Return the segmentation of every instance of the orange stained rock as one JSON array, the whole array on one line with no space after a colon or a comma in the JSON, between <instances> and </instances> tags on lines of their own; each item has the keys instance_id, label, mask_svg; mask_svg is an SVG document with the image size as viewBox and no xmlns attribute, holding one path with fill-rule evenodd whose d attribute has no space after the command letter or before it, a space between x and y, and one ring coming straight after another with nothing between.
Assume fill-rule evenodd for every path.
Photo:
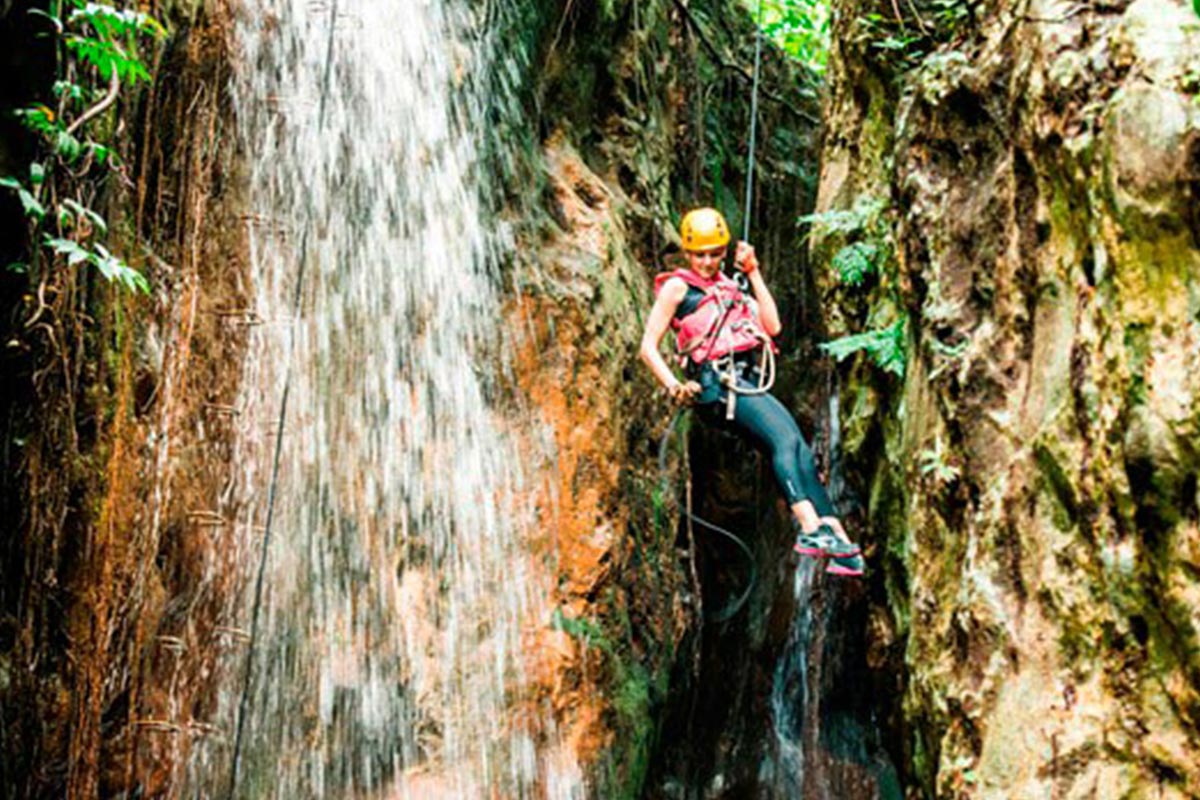
<instances>
[{"instance_id":1,"label":"orange stained rock","mask_svg":"<svg viewBox=\"0 0 1200 800\"><path fill-rule=\"evenodd\" d=\"M547 464L533 484L549 495L536 504L538 529L546 535L532 537L531 561L551 565L554 590L535 629L526 632L530 697L549 698L565 750L585 769L613 741L606 719L608 704L597 681L604 677L604 654L595 647L587 648L566 632L550 627L555 608L569 619L592 620L600 617L601 592L619 555L627 517L621 501L618 480L625 447L613 423L616 398L606 355L594 344L601 335L591 323L589 301L596 291L589 270L606 263L613 243L610 189L555 135L547 146L554 198L564 231L540 248L540 265L550 278L571 289L567 296L529 293L517 298L506 310L512 330L525 332L514 352L514 371L518 392L529 400L536 418L550 428L555 452L553 463Z\"/></svg>"},{"instance_id":2,"label":"orange stained rock","mask_svg":"<svg viewBox=\"0 0 1200 800\"><path fill-rule=\"evenodd\" d=\"M549 608L560 608L570 618L588 617L592 602L589 597L606 579L615 556L618 511L610 501L616 489L616 469L602 467L617 445L600 423L608 415L596 407L606 401L599 393L575 393L570 385L596 386L599 378L597 365L576 362L580 351L564 346L581 334L577 313L556 308L541 298L524 297L512 312L534 336L516 354L516 375L520 389L530 400L540 418L552 428L557 458L542 483L550 488L553 502L539 504L537 526L548 535L536 542L531 557L536 562L548 557L556 573L551 583L559 587ZM552 629L548 616L529 638L531 692L551 698L566 749L583 765L594 759L608 744L612 736L604 721L605 701L594 683L598 670L584 670L578 642L564 631ZM554 335L547 322L555 316Z\"/></svg>"}]
</instances>

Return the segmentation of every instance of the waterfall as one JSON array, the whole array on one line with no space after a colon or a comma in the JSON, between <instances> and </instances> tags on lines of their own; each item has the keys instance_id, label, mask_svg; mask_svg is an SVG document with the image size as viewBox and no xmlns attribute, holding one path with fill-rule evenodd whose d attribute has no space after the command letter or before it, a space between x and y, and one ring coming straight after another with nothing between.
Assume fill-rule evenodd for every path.
<instances>
[{"instance_id":1,"label":"waterfall","mask_svg":"<svg viewBox=\"0 0 1200 800\"><path fill-rule=\"evenodd\" d=\"M787 641L774 667L770 705L773 746L770 774L773 797L788 798L805 796L805 780L807 763L820 735L820 698L813 696L812 689L820 685L818 670L810 671L810 663L817 654L814 650L823 644L825 637L817 634L817 627L831 624L827 604L819 603L815 590L818 572L824 569L825 563L806 558L794 574L792 592L796 610L789 629ZM827 416L829 465L826 488L835 507L844 512L847 488L839 466L840 435L839 398L836 383L831 381L828 390ZM809 781L824 798L829 787L822 780Z\"/></svg>"},{"instance_id":2,"label":"waterfall","mask_svg":"<svg viewBox=\"0 0 1200 800\"><path fill-rule=\"evenodd\" d=\"M240 13L234 94L248 183L247 229L254 286L246 287L249 345L235 461L240 469L224 500L240 526L247 593L230 612L226 677L221 703L225 746L206 745L192 754L187 794L223 797L235 739L246 657L253 657L239 749L238 796L261 798L386 797L390 798L573 797L581 793L578 767L549 744L555 737L546 713L521 698L520 634L547 588L539 585L524 547L532 506L494 381L506 357L498 331L503 298L497 272L505 241L489 221L490 186L480 138L495 111L513 100L493 93L518 71L488 32L483 16L504 13L492 4L433 0L247 0ZM255 584L268 518L261 612L250 644ZM284 403L276 471L276 434Z\"/></svg>"},{"instance_id":3,"label":"waterfall","mask_svg":"<svg viewBox=\"0 0 1200 800\"><path fill-rule=\"evenodd\" d=\"M785 646L773 672L770 703L771 729L773 740L772 788L774 797L791 798L804 796L806 732L806 722L810 708L809 685L809 653L814 622L813 587L819 565L813 559L806 559L795 572L792 588L796 609Z\"/></svg>"}]
</instances>

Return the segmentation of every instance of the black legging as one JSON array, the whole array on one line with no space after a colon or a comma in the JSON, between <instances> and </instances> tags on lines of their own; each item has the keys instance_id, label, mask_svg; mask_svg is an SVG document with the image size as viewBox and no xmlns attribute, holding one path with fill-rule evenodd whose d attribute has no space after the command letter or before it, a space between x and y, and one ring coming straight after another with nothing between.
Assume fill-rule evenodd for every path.
<instances>
[{"instance_id":1,"label":"black legging","mask_svg":"<svg viewBox=\"0 0 1200 800\"><path fill-rule=\"evenodd\" d=\"M785 406L770 394L752 395L737 395L734 420L726 420L725 388L721 387L718 391L706 391L697 407L701 417L706 421L748 437L770 456L775 477L790 506L805 499L811 501L820 516L837 516L824 488L817 477L813 454L794 419ZM714 394L719 394L716 398L708 400Z\"/></svg>"}]
</instances>

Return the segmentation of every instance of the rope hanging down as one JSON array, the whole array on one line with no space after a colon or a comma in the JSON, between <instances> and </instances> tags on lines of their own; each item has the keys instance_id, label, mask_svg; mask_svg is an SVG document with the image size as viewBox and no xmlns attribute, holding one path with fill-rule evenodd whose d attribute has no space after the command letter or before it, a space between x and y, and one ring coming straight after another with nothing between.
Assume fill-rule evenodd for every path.
<instances>
[{"instance_id":1,"label":"rope hanging down","mask_svg":"<svg viewBox=\"0 0 1200 800\"><path fill-rule=\"evenodd\" d=\"M723 622L730 619L738 613L748 600L757 582L757 568L753 553L745 541L730 531L714 524L693 513L688 507L683 512L685 517L700 526L726 538L734 543L744 555L749 569L749 578L743 593L707 619L714 622ZM659 444L658 464L660 476L660 494L666 497L669 479L667 467L667 455L672 437L687 409L680 409L673 416Z\"/></svg>"},{"instance_id":2,"label":"rope hanging down","mask_svg":"<svg viewBox=\"0 0 1200 800\"><path fill-rule=\"evenodd\" d=\"M750 223L752 214L753 182L755 159L758 97L761 71L762 33L764 2L759 0L757 8L756 22L755 53L751 98L751 112L745 194L745 200L743 208L744 221L742 241L749 241Z\"/></svg>"},{"instance_id":3,"label":"rope hanging down","mask_svg":"<svg viewBox=\"0 0 1200 800\"><path fill-rule=\"evenodd\" d=\"M763 0L759 0L757 7L754 68L752 82L750 127L743 212L743 241L749 241L755 160L758 95L761 71ZM711 621L724 622L736 615L748 600L757 582L757 569L753 553L745 541L730 531L714 524L693 513L690 508L684 508L684 516L692 522L733 542L745 556L750 574L745 588L740 595L711 617ZM774 381L774 358L769 344L764 344L763 362L760 366L760 385L752 389L739 386L731 362L727 366L731 371L729 375L722 375L722 382L726 387L729 400L727 417L732 417L733 405L738 394L762 394L768 392ZM672 418L660 442L659 453L660 491L665 495L668 481L666 460L671 438L685 411L680 409ZM717 336L727 320L729 310L728 305L705 339ZM744 272L737 275L742 292L748 291Z\"/></svg>"},{"instance_id":4,"label":"rope hanging down","mask_svg":"<svg viewBox=\"0 0 1200 800\"><path fill-rule=\"evenodd\" d=\"M294 327L290 330L284 384L276 428L271 477L268 491L267 511L256 574L248 649L237 716L237 721L229 780L226 799L234 800L240 771L245 722L250 703L250 695L262 602L265 569L272 531L285 424L293 370L292 365L296 337ZM338 0L333 0L330 6L329 30L318 112L318 130L324 129L326 105L332 72L335 26L338 9ZM293 311L293 326L298 323L300 316L303 286L307 263L307 251L311 224L305 228L301 241L296 282L292 299Z\"/></svg>"}]
</instances>

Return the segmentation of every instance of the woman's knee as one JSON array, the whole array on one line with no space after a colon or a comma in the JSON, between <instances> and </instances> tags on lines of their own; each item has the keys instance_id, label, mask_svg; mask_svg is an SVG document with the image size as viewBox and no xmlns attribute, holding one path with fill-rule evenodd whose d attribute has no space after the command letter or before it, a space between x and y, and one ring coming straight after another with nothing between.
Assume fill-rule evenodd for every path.
<instances>
[{"instance_id":1,"label":"woman's knee","mask_svg":"<svg viewBox=\"0 0 1200 800\"><path fill-rule=\"evenodd\" d=\"M780 442L780 446L772 450L772 467L777 479L787 496L789 503L796 502L805 498L806 494L805 487L806 482L802 473L802 466L797 456L798 451L794 442Z\"/></svg>"}]
</instances>

